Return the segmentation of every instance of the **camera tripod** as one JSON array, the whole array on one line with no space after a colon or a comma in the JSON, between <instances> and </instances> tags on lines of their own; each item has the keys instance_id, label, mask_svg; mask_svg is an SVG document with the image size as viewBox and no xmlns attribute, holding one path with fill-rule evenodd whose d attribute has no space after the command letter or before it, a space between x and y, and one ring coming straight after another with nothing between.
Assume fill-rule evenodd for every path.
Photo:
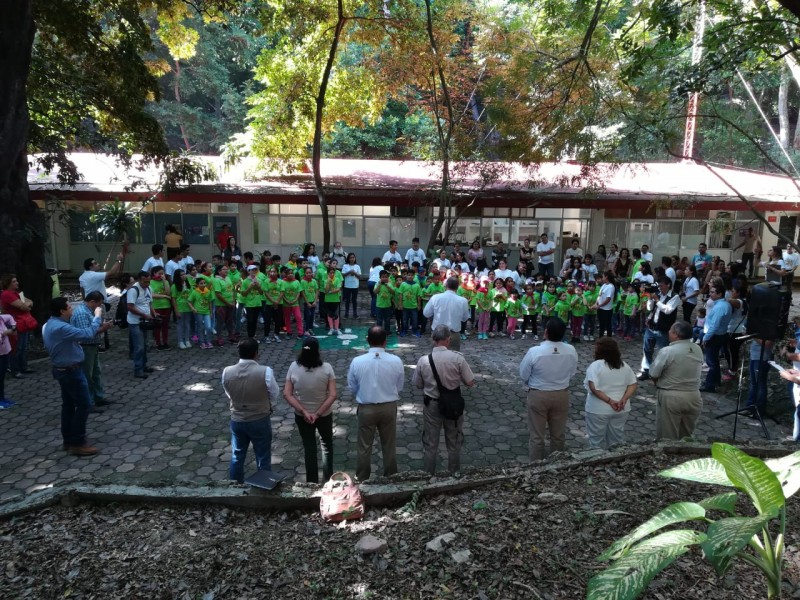
<instances>
[{"instance_id":1,"label":"camera tripod","mask_svg":"<svg viewBox=\"0 0 800 600\"><path fill-rule=\"evenodd\" d=\"M741 407L741 403L743 392L743 378L745 359L745 352L741 352L736 409L716 416L715 418L719 419L727 417L731 415L735 415L732 436L732 440L736 439L739 415L755 418L759 422L766 440L771 438L760 411L757 405ZM755 386L757 390L761 377L767 377L767 372L764 366L764 360L765 346L762 342L759 360L760 367L757 371L755 381L750 381L750 386ZM756 334L737 336L735 340L746 341L757 337Z\"/></svg>"}]
</instances>

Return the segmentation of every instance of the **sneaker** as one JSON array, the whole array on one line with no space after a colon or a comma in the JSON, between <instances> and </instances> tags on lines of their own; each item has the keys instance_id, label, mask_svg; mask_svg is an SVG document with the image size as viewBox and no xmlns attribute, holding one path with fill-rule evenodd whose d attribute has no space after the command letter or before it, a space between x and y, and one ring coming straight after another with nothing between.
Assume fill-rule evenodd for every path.
<instances>
[{"instance_id":1,"label":"sneaker","mask_svg":"<svg viewBox=\"0 0 800 600\"><path fill-rule=\"evenodd\" d=\"M191 335L191 342L196 343L200 342L199 341L199 337L197 335L193 335L192 337Z\"/></svg>"},{"instance_id":2,"label":"sneaker","mask_svg":"<svg viewBox=\"0 0 800 600\"><path fill-rule=\"evenodd\" d=\"M264 323L264 319L263 316L259 316L258 321L259 324L263 324ZM246 322L246 318L242 321L245 322Z\"/></svg>"},{"instance_id":3,"label":"sneaker","mask_svg":"<svg viewBox=\"0 0 800 600\"><path fill-rule=\"evenodd\" d=\"M539 340L539 336L538 335L534 335L533 338L534 341L538 341Z\"/></svg>"},{"instance_id":4,"label":"sneaker","mask_svg":"<svg viewBox=\"0 0 800 600\"><path fill-rule=\"evenodd\" d=\"M334 329L330 328L327 335L329 336L333 336L334 334Z\"/></svg>"},{"instance_id":5,"label":"sneaker","mask_svg":"<svg viewBox=\"0 0 800 600\"><path fill-rule=\"evenodd\" d=\"M467 335L465 334L461 334L460 337L461 340L465 340L467 339Z\"/></svg>"},{"instance_id":6,"label":"sneaker","mask_svg":"<svg viewBox=\"0 0 800 600\"><path fill-rule=\"evenodd\" d=\"M527 334L522 334L521 339L524 340L528 338Z\"/></svg>"},{"instance_id":7,"label":"sneaker","mask_svg":"<svg viewBox=\"0 0 800 600\"><path fill-rule=\"evenodd\" d=\"M590 336L589 337L589 341L595 341L595 337L592 335Z\"/></svg>"},{"instance_id":8,"label":"sneaker","mask_svg":"<svg viewBox=\"0 0 800 600\"><path fill-rule=\"evenodd\" d=\"M335 335L338 336L342 334L341 329L336 329L335 331Z\"/></svg>"},{"instance_id":9,"label":"sneaker","mask_svg":"<svg viewBox=\"0 0 800 600\"><path fill-rule=\"evenodd\" d=\"M515 340L516 338L514 334L513 333L508 337L512 340Z\"/></svg>"},{"instance_id":10,"label":"sneaker","mask_svg":"<svg viewBox=\"0 0 800 600\"><path fill-rule=\"evenodd\" d=\"M270 338L269 337L265 337L262 339L262 343L265 344L270 344L271 342Z\"/></svg>"},{"instance_id":11,"label":"sneaker","mask_svg":"<svg viewBox=\"0 0 800 600\"><path fill-rule=\"evenodd\" d=\"M494 338L496 334L493 332L489 332L487 337Z\"/></svg>"},{"instance_id":12,"label":"sneaker","mask_svg":"<svg viewBox=\"0 0 800 600\"><path fill-rule=\"evenodd\" d=\"M583 338L584 341L589 341L589 337L588 335L584 335Z\"/></svg>"},{"instance_id":13,"label":"sneaker","mask_svg":"<svg viewBox=\"0 0 800 600\"><path fill-rule=\"evenodd\" d=\"M278 343L280 343L282 341L278 335L274 335L273 338L274 341Z\"/></svg>"},{"instance_id":14,"label":"sneaker","mask_svg":"<svg viewBox=\"0 0 800 600\"><path fill-rule=\"evenodd\" d=\"M422 334L420 332L416 332L414 335L418 338L421 338ZM465 338L467 337L462 335L462 339L467 339Z\"/></svg>"}]
</instances>

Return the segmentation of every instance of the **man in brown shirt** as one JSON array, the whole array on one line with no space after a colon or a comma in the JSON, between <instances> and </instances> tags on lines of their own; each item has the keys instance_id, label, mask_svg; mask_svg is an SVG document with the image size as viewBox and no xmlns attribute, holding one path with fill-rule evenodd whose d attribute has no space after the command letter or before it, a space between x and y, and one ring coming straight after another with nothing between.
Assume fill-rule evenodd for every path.
<instances>
[{"instance_id":1,"label":"man in brown shirt","mask_svg":"<svg viewBox=\"0 0 800 600\"><path fill-rule=\"evenodd\" d=\"M425 405L423 413L424 420L423 429L424 469L434 476L435 472L441 429L445 430L445 441L448 453L448 469L451 474L460 471L460 452L463 440L463 414L456 420L444 418L439 411L439 389L431 367L430 361L427 355L420 358L412 380L416 387L424 390ZM473 373L462 354L448 349L451 341L450 329L448 325L440 325L433 329L432 338L435 345L431 354L442 386L448 389L455 389L463 383L471 388L475 383Z\"/></svg>"}]
</instances>

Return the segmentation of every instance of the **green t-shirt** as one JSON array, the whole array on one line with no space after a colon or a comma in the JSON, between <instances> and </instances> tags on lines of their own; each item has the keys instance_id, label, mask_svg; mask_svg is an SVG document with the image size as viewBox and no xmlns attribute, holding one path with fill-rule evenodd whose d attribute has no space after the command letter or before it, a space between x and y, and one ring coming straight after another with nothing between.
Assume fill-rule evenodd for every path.
<instances>
[{"instance_id":1,"label":"green t-shirt","mask_svg":"<svg viewBox=\"0 0 800 600\"><path fill-rule=\"evenodd\" d=\"M475 290L462 286L460 286L457 291L457 295L467 299L468 300L468 304L472 305L472 301L475 295Z\"/></svg>"},{"instance_id":2,"label":"green t-shirt","mask_svg":"<svg viewBox=\"0 0 800 600\"><path fill-rule=\"evenodd\" d=\"M330 274L326 275L324 280L325 282L322 288L324 295L324 301L327 303L337 303L341 302L341 291L343 283L343 277L339 271L336 271L333 278L330 277Z\"/></svg>"},{"instance_id":3,"label":"green t-shirt","mask_svg":"<svg viewBox=\"0 0 800 600\"><path fill-rule=\"evenodd\" d=\"M316 302L319 290L319 286L317 281L312 277L311 280L302 279L300 282L302 290L302 295L305 302L308 303Z\"/></svg>"},{"instance_id":4,"label":"green t-shirt","mask_svg":"<svg viewBox=\"0 0 800 600\"><path fill-rule=\"evenodd\" d=\"M276 305L281 304L282 296L283 283L279 278L274 281L266 278L261 283L264 296L267 304Z\"/></svg>"},{"instance_id":5,"label":"green t-shirt","mask_svg":"<svg viewBox=\"0 0 800 600\"><path fill-rule=\"evenodd\" d=\"M554 313L559 319L565 323L568 323L568 317L570 310L570 306L568 302L559 300L556 303L554 307Z\"/></svg>"},{"instance_id":6,"label":"green t-shirt","mask_svg":"<svg viewBox=\"0 0 800 600\"><path fill-rule=\"evenodd\" d=\"M489 291L483 292L477 292L475 297L476 303L476 313L478 314L490 311L492 303Z\"/></svg>"},{"instance_id":7,"label":"green t-shirt","mask_svg":"<svg viewBox=\"0 0 800 600\"><path fill-rule=\"evenodd\" d=\"M419 305L419 300L421 293L420 287L416 282L412 284L405 282L400 286L399 291L402 297L402 305L404 309L417 309Z\"/></svg>"},{"instance_id":8,"label":"green t-shirt","mask_svg":"<svg viewBox=\"0 0 800 600\"><path fill-rule=\"evenodd\" d=\"M150 287L152 295L161 294L169 294L170 289L169 282L165 279L158 280L154 278L151 280ZM153 309L166 309L172 306L169 298L153 298L152 303Z\"/></svg>"},{"instance_id":9,"label":"green t-shirt","mask_svg":"<svg viewBox=\"0 0 800 600\"><path fill-rule=\"evenodd\" d=\"M489 293L492 302L491 309L492 312L504 312L505 308L505 303L508 298L508 294L505 288L493 288Z\"/></svg>"},{"instance_id":10,"label":"green t-shirt","mask_svg":"<svg viewBox=\"0 0 800 600\"><path fill-rule=\"evenodd\" d=\"M639 297L634 293L626 294L622 304L622 311L625 316L632 316L634 312L638 307L640 302Z\"/></svg>"},{"instance_id":11,"label":"green t-shirt","mask_svg":"<svg viewBox=\"0 0 800 600\"><path fill-rule=\"evenodd\" d=\"M260 307L262 306L264 297L261 291L254 289L248 293L254 282L251 278L248 277L243 279L240 288L244 306L251 308Z\"/></svg>"},{"instance_id":12,"label":"green t-shirt","mask_svg":"<svg viewBox=\"0 0 800 600\"><path fill-rule=\"evenodd\" d=\"M599 296L599 289L596 288L594 291L584 291L584 297L587 305L590 307L595 305ZM586 310L588 315L596 315L598 310L590 308Z\"/></svg>"},{"instance_id":13,"label":"green t-shirt","mask_svg":"<svg viewBox=\"0 0 800 600\"><path fill-rule=\"evenodd\" d=\"M545 291L542 295L542 313L546 316L550 316L553 314L553 310L558 299L557 295Z\"/></svg>"},{"instance_id":14,"label":"green t-shirt","mask_svg":"<svg viewBox=\"0 0 800 600\"><path fill-rule=\"evenodd\" d=\"M171 292L176 304L177 312L180 313L190 313L191 309L188 303L188 299L191 293L192 289L188 286L187 282L184 282L182 291L178 291L176 285L172 283Z\"/></svg>"},{"instance_id":15,"label":"green t-shirt","mask_svg":"<svg viewBox=\"0 0 800 600\"><path fill-rule=\"evenodd\" d=\"M431 283L422 289L422 293L421 295L423 306L424 307L433 295L444 293L445 289L443 284L440 282L438 283Z\"/></svg>"},{"instance_id":16,"label":"green t-shirt","mask_svg":"<svg viewBox=\"0 0 800 600\"><path fill-rule=\"evenodd\" d=\"M525 314L532 316L539 314L541 306L541 294L534 291L532 295L528 295L527 293L521 298L521 302L528 308L525 309Z\"/></svg>"},{"instance_id":17,"label":"green t-shirt","mask_svg":"<svg viewBox=\"0 0 800 600\"><path fill-rule=\"evenodd\" d=\"M209 315L211 311L211 306L213 299L213 292L207 288L205 293L201 293L196 287L189 295L188 302L192 304L197 312L197 314L204 315Z\"/></svg>"},{"instance_id":18,"label":"green t-shirt","mask_svg":"<svg viewBox=\"0 0 800 600\"><path fill-rule=\"evenodd\" d=\"M221 306L225 305L216 297L216 293L228 303L233 304L234 302L234 287L232 282L227 278L215 277L214 283L215 287L214 291L216 299Z\"/></svg>"},{"instance_id":19,"label":"green t-shirt","mask_svg":"<svg viewBox=\"0 0 800 600\"><path fill-rule=\"evenodd\" d=\"M505 309L507 317L512 318L520 318L523 313L522 303L520 299L515 300L509 299L505 305Z\"/></svg>"},{"instance_id":20,"label":"green t-shirt","mask_svg":"<svg viewBox=\"0 0 800 600\"><path fill-rule=\"evenodd\" d=\"M587 312L587 308L584 299L584 293L579 294L575 293L571 306L571 310L573 315L577 317L581 317L585 316Z\"/></svg>"},{"instance_id":21,"label":"green t-shirt","mask_svg":"<svg viewBox=\"0 0 800 600\"><path fill-rule=\"evenodd\" d=\"M300 282L295 279L291 281L285 280L281 282L283 296L282 305L286 307L293 307L298 306L300 295L303 290Z\"/></svg>"},{"instance_id":22,"label":"green t-shirt","mask_svg":"<svg viewBox=\"0 0 800 600\"><path fill-rule=\"evenodd\" d=\"M385 284L379 281L374 287L373 291L376 295L376 308L392 308L393 304L392 300L393 300L395 290L390 281Z\"/></svg>"}]
</instances>

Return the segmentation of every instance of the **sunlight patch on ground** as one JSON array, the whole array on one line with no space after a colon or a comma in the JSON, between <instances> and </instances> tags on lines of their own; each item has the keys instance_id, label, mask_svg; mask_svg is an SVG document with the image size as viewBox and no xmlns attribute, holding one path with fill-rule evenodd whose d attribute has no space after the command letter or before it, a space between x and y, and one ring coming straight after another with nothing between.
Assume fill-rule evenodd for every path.
<instances>
[{"instance_id":1,"label":"sunlight patch on ground","mask_svg":"<svg viewBox=\"0 0 800 600\"><path fill-rule=\"evenodd\" d=\"M209 392L213 391L212 386L207 383L199 382L183 386L183 389L187 391L202 392Z\"/></svg>"}]
</instances>

